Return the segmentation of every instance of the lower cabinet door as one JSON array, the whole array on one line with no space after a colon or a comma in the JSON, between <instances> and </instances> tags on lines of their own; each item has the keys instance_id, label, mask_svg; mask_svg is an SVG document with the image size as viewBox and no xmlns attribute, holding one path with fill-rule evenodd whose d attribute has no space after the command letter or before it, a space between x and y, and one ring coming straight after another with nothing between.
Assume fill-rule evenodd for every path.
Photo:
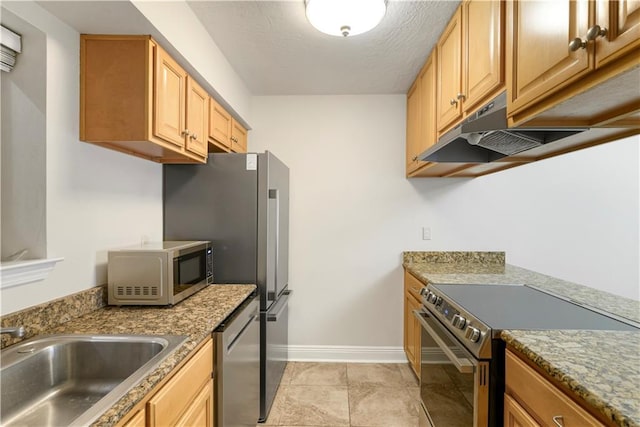
<instances>
[{"instance_id":1,"label":"lower cabinet door","mask_svg":"<svg viewBox=\"0 0 640 427\"><path fill-rule=\"evenodd\" d=\"M182 417L177 421L176 426L181 427L213 427L213 381L209 381L205 385Z\"/></svg>"},{"instance_id":2,"label":"lower cabinet door","mask_svg":"<svg viewBox=\"0 0 640 427\"><path fill-rule=\"evenodd\" d=\"M146 427L146 413L144 409L138 411L132 418L123 425L123 427Z\"/></svg>"},{"instance_id":3,"label":"lower cabinet door","mask_svg":"<svg viewBox=\"0 0 640 427\"><path fill-rule=\"evenodd\" d=\"M504 427L541 427L517 402L508 395L504 394Z\"/></svg>"}]
</instances>

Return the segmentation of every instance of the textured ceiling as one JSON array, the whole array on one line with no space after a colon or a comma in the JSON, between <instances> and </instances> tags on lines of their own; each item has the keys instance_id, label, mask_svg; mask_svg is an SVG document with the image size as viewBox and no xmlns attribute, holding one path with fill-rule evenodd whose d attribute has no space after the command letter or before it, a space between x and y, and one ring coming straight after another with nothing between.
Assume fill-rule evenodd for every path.
<instances>
[{"instance_id":1,"label":"textured ceiling","mask_svg":"<svg viewBox=\"0 0 640 427\"><path fill-rule=\"evenodd\" d=\"M380 25L368 33L346 38L325 35L312 28L305 17L304 0L288 1L198 1L187 1L215 42L254 95L349 94L397 94L406 92L460 1L389 1L387 12Z\"/></svg>"}]
</instances>

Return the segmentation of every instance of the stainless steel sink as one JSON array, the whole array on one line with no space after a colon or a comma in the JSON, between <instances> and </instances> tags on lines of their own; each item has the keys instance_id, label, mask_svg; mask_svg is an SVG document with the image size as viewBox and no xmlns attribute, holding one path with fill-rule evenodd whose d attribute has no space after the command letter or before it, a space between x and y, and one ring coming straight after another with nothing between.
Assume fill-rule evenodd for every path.
<instances>
[{"instance_id":1,"label":"stainless steel sink","mask_svg":"<svg viewBox=\"0 0 640 427\"><path fill-rule=\"evenodd\" d=\"M186 336L104 335L76 335L71 334L35 337L2 350L0 364L0 426L63 426L88 425L114 404L139 381L148 374L178 346L186 340Z\"/></svg>"}]
</instances>

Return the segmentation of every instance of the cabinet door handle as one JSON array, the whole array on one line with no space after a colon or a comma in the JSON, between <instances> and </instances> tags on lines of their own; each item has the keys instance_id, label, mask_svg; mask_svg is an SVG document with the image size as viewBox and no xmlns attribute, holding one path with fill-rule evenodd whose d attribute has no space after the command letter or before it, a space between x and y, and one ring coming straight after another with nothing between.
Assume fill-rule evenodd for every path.
<instances>
[{"instance_id":1,"label":"cabinet door handle","mask_svg":"<svg viewBox=\"0 0 640 427\"><path fill-rule=\"evenodd\" d=\"M604 37L606 36L608 32L607 28L601 27L597 24L592 27L588 29L586 36L586 40L589 41L595 40L599 37Z\"/></svg>"},{"instance_id":2,"label":"cabinet door handle","mask_svg":"<svg viewBox=\"0 0 640 427\"><path fill-rule=\"evenodd\" d=\"M564 427L563 417L561 416L554 416L552 419L554 423L557 427Z\"/></svg>"},{"instance_id":3,"label":"cabinet door handle","mask_svg":"<svg viewBox=\"0 0 640 427\"><path fill-rule=\"evenodd\" d=\"M188 129L186 129L182 131L181 134L182 136L186 136L190 135L190 133Z\"/></svg>"},{"instance_id":4,"label":"cabinet door handle","mask_svg":"<svg viewBox=\"0 0 640 427\"><path fill-rule=\"evenodd\" d=\"M580 38L574 38L569 44L569 50L573 52L577 51L581 49L586 49L587 45L587 41Z\"/></svg>"},{"instance_id":5,"label":"cabinet door handle","mask_svg":"<svg viewBox=\"0 0 640 427\"><path fill-rule=\"evenodd\" d=\"M462 93L458 93L456 97L459 100L465 100L466 98L466 96Z\"/></svg>"},{"instance_id":6,"label":"cabinet door handle","mask_svg":"<svg viewBox=\"0 0 640 427\"><path fill-rule=\"evenodd\" d=\"M191 134L190 137L191 139L196 140L197 138L197 134L193 133L195 134Z\"/></svg>"},{"instance_id":7,"label":"cabinet door handle","mask_svg":"<svg viewBox=\"0 0 640 427\"><path fill-rule=\"evenodd\" d=\"M452 98L450 101L450 105L457 105L458 103L458 101L457 100Z\"/></svg>"}]
</instances>

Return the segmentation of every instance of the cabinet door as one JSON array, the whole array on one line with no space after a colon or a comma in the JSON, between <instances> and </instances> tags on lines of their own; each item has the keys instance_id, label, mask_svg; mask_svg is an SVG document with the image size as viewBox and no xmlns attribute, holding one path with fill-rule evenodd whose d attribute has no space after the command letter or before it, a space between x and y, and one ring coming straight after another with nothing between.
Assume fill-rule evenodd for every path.
<instances>
[{"instance_id":1,"label":"cabinet door","mask_svg":"<svg viewBox=\"0 0 640 427\"><path fill-rule=\"evenodd\" d=\"M505 394L504 397L504 427L540 427L538 423L513 399L509 396Z\"/></svg>"},{"instance_id":2,"label":"cabinet door","mask_svg":"<svg viewBox=\"0 0 640 427\"><path fill-rule=\"evenodd\" d=\"M232 119L231 138L232 145L231 148L233 152L240 153L247 153L247 132L245 128L241 124L236 121Z\"/></svg>"},{"instance_id":3,"label":"cabinet door","mask_svg":"<svg viewBox=\"0 0 640 427\"><path fill-rule=\"evenodd\" d=\"M208 107L209 97L207 92L201 88L191 77L187 77L187 95L186 128L188 131L186 142L186 149L192 152L203 156L207 156L208 116Z\"/></svg>"},{"instance_id":4,"label":"cabinet door","mask_svg":"<svg viewBox=\"0 0 640 427\"><path fill-rule=\"evenodd\" d=\"M436 55L434 51L427 60L419 77L419 95L420 99L419 120L420 133L417 142L417 147L416 154L420 154L436 143L437 138L436 119ZM418 168L428 162L417 161Z\"/></svg>"},{"instance_id":5,"label":"cabinet door","mask_svg":"<svg viewBox=\"0 0 640 427\"><path fill-rule=\"evenodd\" d=\"M593 68L593 63L589 59L587 48L574 51L569 49L569 43L576 38L584 38L588 29L589 7L589 0L516 1L508 3L512 8L512 31L508 31L511 42L507 48L509 57L507 74L509 81L508 85L509 109L510 113L518 110L534 101L541 99L581 77Z\"/></svg>"},{"instance_id":6,"label":"cabinet door","mask_svg":"<svg viewBox=\"0 0 640 427\"><path fill-rule=\"evenodd\" d=\"M417 168L417 150L418 140L420 136L420 96L418 88L419 86L419 78L411 88L407 95L406 120L406 172L408 174Z\"/></svg>"},{"instance_id":7,"label":"cabinet door","mask_svg":"<svg viewBox=\"0 0 640 427\"><path fill-rule=\"evenodd\" d=\"M597 2L596 24L606 29L606 35L596 37L595 42L596 67L601 66L640 47L640 0L621 0L617 1L599 0Z\"/></svg>"},{"instance_id":8,"label":"cabinet door","mask_svg":"<svg viewBox=\"0 0 640 427\"><path fill-rule=\"evenodd\" d=\"M169 425L175 425L176 421L185 415L205 384L210 382L213 369L213 343L210 339L148 402L146 410L148 415L149 427Z\"/></svg>"},{"instance_id":9,"label":"cabinet door","mask_svg":"<svg viewBox=\"0 0 640 427\"><path fill-rule=\"evenodd\" d=\"M413 315L412 310L415 309L415 300L411 295L411 294L405 291L404 296L404 349L408 360L412 368L415 372L416 357L415 338L414 340L415 334L416 324L413 319Z\"/></svg>"},{"instance_id":10,"label":"cabinet door","mask_svg":"<svg viewBox=\"0 0 640 427\"><path fill-rule=\"evenodd\" d=\"M186 411L186 412L176 423L176 427L213 427L213 381L208 381Z\"/></svg>"},{"instance_id":11,"label":"cabinet door","mask_svg":"<svg viewBox=\"0 0 640 427\"><path fill-rule=\"evenodd\" d=\"M146 415L144 408L140 410L139 410L135 415L124 424L123 423L122 427L145 427L146 425L146 419L145 415Z\"/></svg>"},{"instance_id":12,"label":"cabinet door","mask_svg":"<svg viewBox=\"0 0 640 427\"><path fill-rule=\"evenodd\" d=\"M463 91L464 97L464 109L467 113L483 101L488 101L488 97L495 91L502 86L504 82L503 29L504 1L468 0L463 3L462 17L463 21L463 37L464 43L462 68L464 79Z\"/></svg>"},{"instance_id":13,"label":"cabinet door","mask_svg":"<svg viewBox=\"0 0 640 427\"><path fill-rule=\"evenodd\" d=\"M221 148L227 152L230 148L231 144L230 140L231 134L231 117L229 113L217 103L211 96L209 99L209 131L208 135L213 144Z\"/></svg>"},{"instance_id":14,"label":"cabinet door","mask_svg":"<svg viewBox=\"0 0 640 427\"><path fill-rule=\"evenodd\" d=\"M156 57L155 75L154 122L154 135L178 146L184 147L185 139L185 123L186 83L187 73L162 49L157 46Z\"/></svg>"},{"instance_id":15,"label":"cabinet door","mask_svg":"<svg viewBox=\"0 0 640 427\"><path fill-rule=\"evenodd\" d=\"M405 314L406 316L407 328L406 332L407 336L407 357L415 374L419 377L420 373L420 354L421 350L420 345L421 341L420 337L421 331L421 325L415 317L413 313L414 310L420 310L421 306L421 303L408 293L405 297L407 310Z\"/></svg>"},{"instance_id":16,"label":"cabinet door","mask_svg":"<svg viewBox=\"0 0 640 427\"><path fill-rule=\"evenodd\" d=\"M461 9L458 8L442 35L437 45L437 79L438 83L437 88L437 112L438 116L437 127L440 132L445 130L461 116L462 108L462 85L461 66L462 52Z\"/></svg>"}]
</instances>

